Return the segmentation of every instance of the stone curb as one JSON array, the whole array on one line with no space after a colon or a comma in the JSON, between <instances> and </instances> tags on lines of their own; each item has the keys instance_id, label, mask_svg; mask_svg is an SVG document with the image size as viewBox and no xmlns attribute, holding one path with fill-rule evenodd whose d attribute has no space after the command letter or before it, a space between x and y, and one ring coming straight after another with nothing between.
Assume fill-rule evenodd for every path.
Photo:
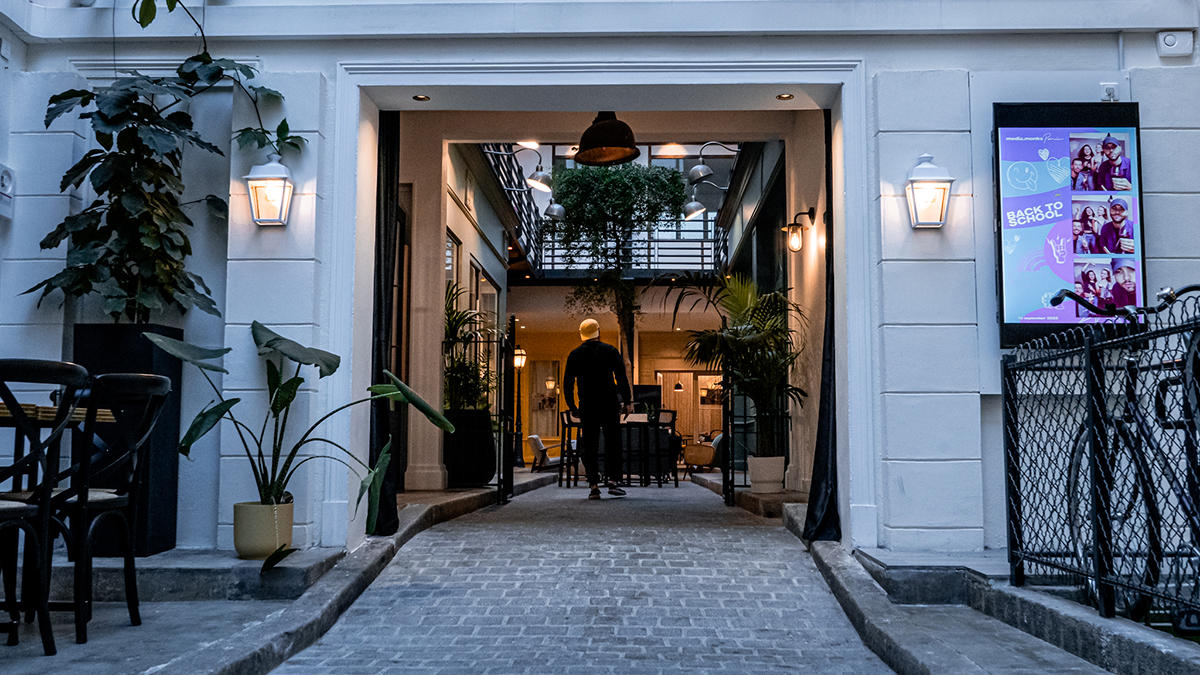
<instances>
[{"instance_id":1,"label":"stone curb","mask_svg":"<svg viewBox=\"0 0 1200 675\"><path fill-rule=\"evenodd\" d=\"M818 568L846 614L866 645L890 667L901 675L931 675L941 673L965 674L987 672L976 664L912 624L890 601L884 591L855 559L849 555L839 542L817 541L809 543L809 549Z\"/></svg>"},{"instance_id":2,"label":"stone curb","mask_svg":"<svg viewBox=\"0 0 1200 675\"><path fill-rule=\"evenodd\" d=\"M169 673L173 675L263 675L315 642L330 629L341 615L379 575L404 544L423 530L472 511L497 503L495 490L482 493L469 494L435 505L411 505L399 511L400 526L396 534L389 537L371 537L355 550L349 553L299 598L286 608L242 632L184 655L144 673ZM556 474L546 474L514 486L514 496L557 482Z\"/></svg>"},{"instance_id":3,"label":"stone curb","mask_svg":"<svg viewBox=\"0 0 1200 675\"><path fill-rule=\"evenodd\" d=\"M1167 675L1200 674L1200 646L1193 643L1120 617L1108 619L1101 618L1093 608L1045 593L972 578L969 590L971 607L985 614L1114 673L1151 673Z\"/></svg>"}]
</instances>

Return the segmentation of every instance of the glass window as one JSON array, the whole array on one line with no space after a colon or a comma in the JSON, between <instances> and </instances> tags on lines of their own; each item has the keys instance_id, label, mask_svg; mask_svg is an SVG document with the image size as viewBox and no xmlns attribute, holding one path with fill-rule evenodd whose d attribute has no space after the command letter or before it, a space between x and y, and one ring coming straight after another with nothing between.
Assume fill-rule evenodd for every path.
<instances>
[{"instance_id":1,"label":"glass window","mask_svg":"<svg viewBox=\"0 0 1200 675\"><path fill-rule=\"evenodd\" d=\"M447 232L446 248L445 253L445 266L446 284L449 286L457 282L458 276L458 265L460 244L455 237L451 233Z\"/></svg>"}]
</instances>

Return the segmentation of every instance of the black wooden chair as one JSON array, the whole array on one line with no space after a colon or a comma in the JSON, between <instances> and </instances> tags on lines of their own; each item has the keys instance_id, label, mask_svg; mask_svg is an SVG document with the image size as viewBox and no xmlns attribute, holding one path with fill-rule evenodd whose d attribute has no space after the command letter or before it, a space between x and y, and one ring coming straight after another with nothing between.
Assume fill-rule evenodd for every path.
<instances>
[{"instance_id":1,"label":"black wooden chair","mask_svg":"<svg viewBox=\"0 0 1200 675\"><path fill-rule=\"evenodd\" d=\"M48 593L51 562L52 520L52 501L62 433L73 421L79 391L87 385L89 377L86 369L71 363L20 359L0 359L0 398L5 406L4 425L14 428L14 452L12 464L0 468L0 484L10 483L8 492L0 493L0 569L4 582L4 605L11 621L3 626L9 645L17 644L21 608L37 616L44 651L48 656L56 653L49 613ZM11 389L16 384L54 387L58 393L53 414L49 420L41 419L36 408L22 406ZM18 531L25 533L24 564L21 602L16 600L18 544ZM47 429L49 433L43 438L42 432Z\"/></svg>"},{"instance_id":2,"label":"black wooden chair","mask_svg":"<svg viewBox=\"0 0 1200 675\"><path fill-rule=\"evenodd\" d=\"M95 526L102 519L114 519L124 558L124 586L131 625L141 625L136 579L134 525L137 521L138 495L147 482L146 444L171 387L170 379L162 376L142 374L104 374L96 377L87 396L88 406L82 432L71 466L58 475L59 485L70 485L55 492L53 499L56 524L67 540L68 556L74 561L72 602L50 603L50 609L74 612L77 644L87 643L87 622L92 616L92 557L97 533L106 531ZM93 488L93 478L104 475L114 488Z\"/></svg>"}]
</instances>

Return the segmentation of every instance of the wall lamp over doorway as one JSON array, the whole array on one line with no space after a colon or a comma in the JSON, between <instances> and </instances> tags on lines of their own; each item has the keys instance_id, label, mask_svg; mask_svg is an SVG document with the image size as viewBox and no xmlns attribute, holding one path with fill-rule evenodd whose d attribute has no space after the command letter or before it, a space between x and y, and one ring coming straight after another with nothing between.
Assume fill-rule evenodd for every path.
<instances>
[{"instance_id":1,"label":"wall lamp over doorway","mask_svg":"<svg viewBox=\"0 0 1200 675\"><path fill-rule=\"evenodd\" d=\"M787 246L790 251L795 252L799 252L803 247L803 231L812 227L815 222L816 208L811 206L807 211L800 212L795 215L792 222L781 229L787 233ZM800 222L802 215L808 218L809 224L805 225Z\"/></svg>"},{"instance_id":2,"label":"wall lamp over doorway","mask_svg":"<svg viewBox=\"0 0 1200 675\"><path fill-rule=\"evenodd\" d=\"M912 228L939 228L946 223L951 187L956 179L949 175L945 168L932 164L933 155L925 154L918 158L918 165L910 171L906 185L906 192Z\"/></svg>"},{"instance_id":3,"label":"wall lamp over doorway","mask_svg":"<svg viewBox=\"0 0 1200 675\"><path fill-rule=\"evenodd\" d=\"M294 186L289 169L280 162L281 157L277 154L269 154L267 163L252 167L249 174L243 177L247 184L252 218L255 223L261 226L283 226L287 223Z\"/></svg>"}]
</instances>

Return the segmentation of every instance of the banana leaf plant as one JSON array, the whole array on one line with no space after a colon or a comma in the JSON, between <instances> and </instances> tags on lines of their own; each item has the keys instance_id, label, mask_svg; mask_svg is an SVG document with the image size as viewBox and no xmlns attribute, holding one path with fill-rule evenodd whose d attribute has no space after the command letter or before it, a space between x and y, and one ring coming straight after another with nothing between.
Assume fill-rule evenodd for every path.
<instances>
[{"instance_id":1,"label":"banana leaf plant","mask_svg":"<svg viewBox=\"0 0 1200 675\"><path fill-rule=\"evenodd\" d=\"M233 425L250 465L262 505L289 503L293 498L286 488L299 467L313 459L324 458L343 464L362 479L355 510L365 495L369 495L366 533L373 533L378 513L380 488L390 459L390 442L385 446L374 466L368 466L342 445L317 435L318 427L334 415L355 405L379 399L411 404L436 426L450 432L454 431L453 425L395 376L385 371L393 383L375 385L369 388L371 396L342 405L319 418L293 444L286 441L291 408L305 379L301 374L303 366L316 367L319 379L334 374L340 365L340 357L329 352L305 346L281 336L255 320L250 329L266 370L268 390L268 406L260 426L253 427L236 417L234 409L242 399L224 397L210 376L210 372L229 373L214 361L230 352L232 348L210 349L150 333L142 334L166 353L198 368L217 397L196 416L179 443L178 452L189 458L192 446L225 419ZM323 444L337 449L358 468L336 455L309 455L296 461L302 449L309 444Z\"/></svg>"}]
</instances>

